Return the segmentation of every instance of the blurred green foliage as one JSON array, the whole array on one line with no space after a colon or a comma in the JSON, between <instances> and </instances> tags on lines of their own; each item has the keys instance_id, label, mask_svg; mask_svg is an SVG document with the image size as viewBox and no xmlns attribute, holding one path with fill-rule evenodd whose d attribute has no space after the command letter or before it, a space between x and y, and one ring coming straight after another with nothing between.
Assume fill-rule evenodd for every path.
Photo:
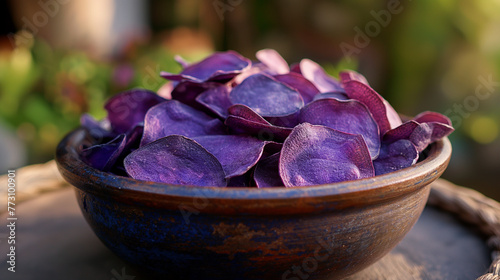
<instances>
[{"instance_id":1,"label":"blurred green foliage","mask_svg":"<svg viewBox=\"0 0 500 280\"><path fill-rule=\"evenodd\" d=\"M29 162L39 162L52 159L56 144L65 134L78 126L80 116L86 112L99 119L106 115L103 106L107 98L119 92L138 87L157 91L166 81L158 75L160 71L178 72L180 67L173 59L173 55L160 45L144 46L134 46L119 59L111 61L93 59L83 52L55 50L41 40L33 40L31 45L18 47L6 55L0 55L0 118L16 129L17 136L26 144L29 156ZM197 59L206 54L193 54L188 60Z\"/></svg>"}]
</instances>

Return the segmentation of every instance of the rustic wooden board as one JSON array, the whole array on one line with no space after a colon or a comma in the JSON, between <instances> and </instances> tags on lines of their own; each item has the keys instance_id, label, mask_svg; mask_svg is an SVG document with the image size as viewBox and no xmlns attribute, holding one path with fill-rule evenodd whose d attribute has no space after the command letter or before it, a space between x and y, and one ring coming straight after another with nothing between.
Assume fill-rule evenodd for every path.
<instances>
[{"instance_id":1,"label":"rustic wooden board","mask_svg":"<svg viewBox=\"0 0 500 280\"><path fill-rule=\"evenodd\" d=\"M115 256L101 243L88 226L80 212L72 188L65 188L58 191L43 194L18 206L17 211L18 220L17 222L16 273L7 272L7 246L6 241L7 233L5 225L7 216L4 212L0 217L0 279L11 280L49 279L98 280L122 279L133 280L142 280L138 273ZM416 279L474 279L483 273L490 263L488 250L484 241L472 230L447 213L427 207L416 225L399 245L388 255L370 267L349 278L349 280Z\"/></svg>"}]
</instances>

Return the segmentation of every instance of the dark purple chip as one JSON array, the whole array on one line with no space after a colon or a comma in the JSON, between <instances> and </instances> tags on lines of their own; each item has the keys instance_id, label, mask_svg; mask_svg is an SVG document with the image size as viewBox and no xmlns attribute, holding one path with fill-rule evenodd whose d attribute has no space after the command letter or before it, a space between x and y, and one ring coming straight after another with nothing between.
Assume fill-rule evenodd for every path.
<instances>
[{"instance_id":1,"label":"dark purple chip","mask_svg":"<svg viewBox=\"0 0 500 280\"><path fill-rule=\"evenodd\" d=\"M291 115L280 117L266 117L265 120L275 126L289 128L291 129L300 123L299 118L300 114L300 110L295 113Z\"/></svg>"},{"instance_id":2,"label":"dark purple chip","mask_svg":"<svg viewBox=\"0 0 500 280\"><path fill-rule=\"evenodd\" d=\"M207 136L193 137L193 139L216 157L222 165L226 175L226 179L242 175L252 168L258 161L262 155L266 142L250 136L238 135L216 135L214 136Z\"/></svg>"},{"instance_id":3,"label":"dark purple chip","mask_svg":"<svg viewBox=\"0 0 500 280\"><path fill-rule=\"evenodd\" d=\"M91 166L102 171L109 171L113 166L116 162L118 158L124 150L126 142L126 138L125 134L121 134L109 142L104 144L95 145L88 148L82 150L81 154L84 161Z\"/></svg>"},{"instance_id":4,"label":"dark purple chip","mask_svg":"<svg viewBox=\"0 0 500 280\"><path fill-rule=\"evenodd\" d=\"M217 88L221 86L222 84L214 82L199 83L187 80L188 81L182 81L178 83L173 89L171 93L172 98L197 109L203 109L204 107L197 102L196 99L200 94L210 89Z\"/></svg>"},{"instance_id":5,"label":"dark purple chip","mask_svg":"<svg viewBox=\"0 0 500 280\"><path fill-rule=\"evenodd\" d=\"M451 120L447 117L439 113L435 112L426 111L419 114L413 119L420 123L428 123L432 130L431 140L429 141L434 142L447 136L454 131Z\"/></svg>"},{"instance_id":6,"label":"dark purple chip","mask_svg":"<svg viewBox=\"0 0 500 280\"><path fill-rule=\"evenodd\" d=\"M279 173L279 165L280 153L276 153L260 160L257 164L254 173L254 180L258 188L279 187L283 187L284 185Z\"/></svg>"},{"instance_id":7,"label":"dark purple chip","mask_svg":"<svg viewBox=\"0 0 500 280\"><path fill-rule=\"evenodd\" d=\"M340 82L339 82L334 78L327 74L321 66L315 62L309 59L302 59L300 63L300 72L303 76L314 84L318 88L320 92L343 91L343 89Z\"/></svg>"},{"instance_id":8,"label":"dark purple chip","mask_svg":"<svg viewBox=\"0 0 500 280\"><path fill-rule=\"evenodd\" d=\"M362 136L345 133L324 126L312 125L308 123L303 123L294 128L289 137L285 140L281 153L279 165L280 175L286 187L306 186L332 183L366 178L374 176L374 170L369 151Z\"/></svg>"},{"instance_id":9,"label":"dark purple chip","mask_svg":"<svg viewBox=\"0 0 500 280\"><path fill-rule=\"evenodd\" d=\"M259 139L267 141L283 141L291 133L292 129L290 128L276 126L270 123L260 116L258 114L248 107L243 105L234 105L229 108L229 115L224 122L226 126L232 128L235 132L248 134L256 136Z\"/></svg>"},{"instance_id":10,"label":"dark purple chip","mask_svg":"<svg viewBox=\"0 0 500 280\"><path fill-rule=\"evenodd\" d=\"M124 165L127 172L133 179L148 181L179 185L209 186L224 187L228 184L225 179L225 174L222 166L216 158L204 148L193 140L183 136L176 135L172 135L157 140L136 150L127 156L124 161Z\"/></svg>"},{"instance_id":11,"label":"dark purple chip","mask_svg":"<svg viewBox=\"0 0 500 280\"><path fill-rule=\"evenodd\" d=\"M232 104L239 104L248 106L260 115L264 117L282 117L291 115L297 112L305 104L301 96L297 91L267 75L261 74L256 74L247 78L238 85L230 92L229 97Z\"/></svg>"},{"instance_id":12,"label":"dark purple chip","mask_svg":"<svg viewBox=\"0 0 500 280\"><path fill-rule=\"evenodd\" d=\"M145 119L144 130L143 136L141 142L141 147L160 138L171 135L182 135L187 137L191 137L207 135L212 135L225 134L225 128L223 124L219 119L213 118L187 105L175 100L168 100L151 108L148 112Z\"/></svg>"},{"instance_id":13,"label":"dark purple chip","mask_svg":"<svg viewBox=\"0 0 500 280\"><path fill-rule=\"evenodd\" d=\"M255 187L255 183L254 185L252 174L253 174L252 170L249 171L242 175L234 177L228 179L228 183L227 186L230 187Z\"/></svg>"},{"instance_id":14,"label":"dark purple chip","mask_svg":"<svg viewBox=\"0 0 500 280\"><path fill-rule=\"evenodd\" d=\"M300 74L292 72L280 75L273 76L276 80L298 91L303 99L305 104L311 102L318 93L319 95L319 91L313 83L308 80Z\"/></svg>"},{"instance_id":15,"label":"dark purple chip","mask_svg":"<svg viewBox=\"0 0 500 280\"><path fill-rule=\"evenodd\" d=\"M167 100L150 91L143 89L134 89L129 91L121 93L109 99L105 105L105 108L108 113L108 119L113 130L118 133L125 133L137 125L143 123L147 111L152 107Z\"/></svg>"},{"instance_id":16,"label":"dark purple chip","mask_svg":"<svg viewBox=\"0 0 500 280\"><path fill-rule=\"evenodd\" d=\"M413 120L410 121L406 122L399 126L393 129L388 131L383 137L383 142L390 144L402 139L410 140L416 148L418 152L422 151L431 143L432 131L432 127L425 123L420 124Z\"/></svg>"},{"instance_id":17,"label":"dark purple chip","mask_svg":"<svg viewBox=\"0 0 500 280\"><path fill-rule=\"evenodd\" d=\"M209 110L214 113L221 118L224 119L228 116L228 108L232 105L229 99L229 95L230 87L226 85L220 85L220 86L209 89L205 91L196 97L196 101L204 106Z\"/></svg>"},{"instance_id":18,"label":"dark purple chip","mask_svg":"<svg viewBox=\"0 0 500 280\"><path fill-rule=\"evenodd\" d=\"M342 132L361 135L364 139L368 147L372 160L378 157L380 146L380 138L378 125L365 105L355 100L340 101L332 98L327 98L314 101L304 107L301 111L299 122L307 122L314 125L322 125Z\"/></svg>"},{"instance_id":19,"label":"dark purple chip","mask_svg":"<svg viewBox=\"0 0 500 280\"><path fill-rule=\"evenodd\" d=\"M354 99L359 101L366 105L372 114L380 129L381 136L392 128L391 122L389 120L389 116L394 117L391 112L395 110L376 92L370 87L365 84L360 82L356 80L350 80L346 82L342 81L347 95L350 99ZM392 120L395 122L397 120Z\"/></svg>"},{"instance_id":20,"label":"dark purple chip","mask_svg":"<svg viewBox=\"0 0 500 280\"><path fill-rule=\"evenodd\" d=\"M380 175L399 170L410 166L416 163L419 157L419 154L416 148L410 140L402 139L390 144L384 143L381 148L379 157L372 162L374 166L376 175Z\"/></svg>"},{"instance_id":21,"label":"dark purple chip","mask_svg":"<svg viewBox=\"0 0 500 280\"><path fill-rule=\"evenodd\" d=\"M410 140L416 147L418 152L423 151L429 144L447 136L454 131L453 127L448 124L452 122L447 117L435 112L424 112L415 117L413 120L408 121L397 127L386 132L383 137L383 141L387 143L392 143L402 139Z\"/></svg>"},{"instance_id":22,"label":"dark purple chip","mask_svg":"<svg viewBox=\"0 0 500 280\"><path fill-rule=\"evenodd\" d=\"M107 119L100 121L95 120L91 115L86 113L81 116L80 120L80 124L89 131L90 135L97 141L95 142L101 143L103 140L116 138L117 134L111 131L110 124Z\"/></svg>"},{"instance_id":23,"label":"dark purple chip","mask_svg":"<svg viewBox=\"0 0 500 280\"><path fill-rule=\"evenodd\" d=\"M231 79L242 72L245 69L251 65L251 61L248 59L233 51L229 51L225 52L218 52L197 63L190 64L179 74L174 74L162 71L161 76L167 79L175 81L181 81L188 80L199 83L202 83L206 81L226 81Z\"/></svg>"}]
</instances>

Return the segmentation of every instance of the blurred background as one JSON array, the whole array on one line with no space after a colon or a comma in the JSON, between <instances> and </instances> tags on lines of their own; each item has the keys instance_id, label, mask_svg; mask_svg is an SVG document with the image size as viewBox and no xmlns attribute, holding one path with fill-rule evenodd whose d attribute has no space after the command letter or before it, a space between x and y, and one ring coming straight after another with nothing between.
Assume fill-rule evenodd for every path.
<instances>
[{"instance_id":1,"label":"blurred background","mask_svg":"<svg viewBox=\"0 0 500 280\"><path fill-rule=\"evenodd\" d=\"M80 114L88 112L98 119L104 116L103 104L109 96L136 86L158 91L165 81L157 76L161 70L173 72L181 70L172 57L178 53L189 61L199 60L213 51L233 49L250 58L261 48L277 49L290 64L306 57L317 61L332 75L345 68L357 70L366 76L374 88L387 99L401 114L414 115L428 109L448 115L457 129L450 137L454 150L450 165L443 177L457 183L480 191L499 200L500 140L500 0L387 0L253 0L148 0L13 0L0 2L0 175L9 169L53 159L55 147L65 133L78 126Z\"/></svg>"}]
</instances>

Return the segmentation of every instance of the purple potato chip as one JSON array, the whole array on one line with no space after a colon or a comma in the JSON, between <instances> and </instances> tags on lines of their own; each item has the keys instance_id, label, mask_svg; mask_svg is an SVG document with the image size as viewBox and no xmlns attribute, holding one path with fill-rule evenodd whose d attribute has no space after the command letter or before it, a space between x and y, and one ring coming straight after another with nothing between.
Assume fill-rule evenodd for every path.
<instances>
[{"instance_id":1,"label":"purple potato chip","mask_svg":"<svg viewBox=\"0 0 500 280\"><path fill-rule=\"evenodd\" d=\"M232 104L240 104L248 106L263 117L280 117L292 115L298 111L305 104L301 96L297 91L267 75L263 74L256 74L247 78L238 85L230 92L229 97Z\"/></svg>"},{"instance_id":2,"label":"purple potato chip","mask_svg":"<svg viewBox=\"0 0 500 280\"><path fill-rule=\"evenodd\" d=\"M118 158L124 150L126 142L126 138L125 134L120 134L115 138L107 143L103 144L95 145L88 148L82 150L81 154L84 161L91 166L102 171L109 171L113 166L116 162Z\"/></svg>"},{"instance_id":3,"label":"purple potato chip","mask_svg":"<svg viewBox=\"0 0 500 280\"><path fill-rule=\"evenodd\" d=\"M140 142L143 134L144 126L142 125L138 125L126 133L124 146L122 150L119 154L115 162L111 168L110 171L115 174L122 176L128 176L123 165L123 161L126 156L135 150L139 148Z\"/></svg>"},{"instance_id":4,"label":"purple potato chip","mask_svg":"<svg viewBox=\"0 0 500 280\"><path fill-rule=\"evenodd\" d=\"M255 74L259 74L264 73L271 74L267 72L269 70L265 64L258 62L253 62L251 66L243 71L232 80L231 81L231 86L234 87L241 83L243 81L247 78Z\"/></svg>"},{"instance_id":5,"label":"purple potato chip","mask_svg":"<svg viewBox=\"0 0 500 280\"><path fill-rule=\"evenodd\" d=\"M226 85L220 85L220 86L209 89L203 92L196 97L196 101L204 106L209 110L214 113L221 118L225 119L228 115L228 108L232 105L229 97L230 87Z\"/></svg>"},{"instance_id":6,"label":"purple potato chip","mask_svg":"<svg viewBox=\"0 0 500 280\"><path fill-rule=\"evenodd\" d=\"M290 128L276 126L270 123L263 118L250 108L244 105L237 105L239 104L231 106L228 110L229 114L225 121L225 125L240 133L252 134L262 140L271 141L284 141L293 130Z\"/></svg>"},{"instance_id":7,"label":"purple potato chip","mask_svg":"<svg viewBox=\"0 0 500 280\"><path fill-rule=\"evenodd\" d=\"M366 105L372 114L380 129L380 134L383 135L392 128L391 122L389 120L389 116L394 117L391 112L395 110L375 91L370 87L365 84L360 82L356 80L350 80L348 81L342 81L346 93L349 98L357 100Z\"/></svg>"},{"instance_id":8,"label":"purple potato chip","mask_svg":"<svg viewBox=\"0 0 500 280\"><path fill-rule=\"evenodd\" d=\"M298 91L306 104L312 101L319 92L315 85L300 74L292 72L280 75L273 76L275 79L280 82Z\"/></svg>"},{"instance_id":9,"label":"purple potato chip","mask_svg":"<svg viewBox=\"0 0 500 280\"><path fill-rule=\"evenodd\" d=\"M193 139L216 157L222 165L226 175L226 179L242 175L252 168L258 161L262 155L266 142L250 136L238 135L215 135L213 136L207 136L193 137Z\"/></svg>"},{"instance_id":10,"label":"purple potato chip","mask_svg":"<svg viewBox=\"0 0 500 280\"><path fill-rule=\"evenodd\" d=\"M255 187L253 180L252 173L253 168L252 170L249 171L242 175L234 177L228 179L228 183L227 186L230 187Z\"/></svg>"},{"instance_id":11,"label":"purple potato chip","mask_svg":"<svg viewBox=\"0 0 500 280\"><path fill-rule=\"evenodd\" d=\"M451 120L447 117L439 113L430 111L425 111L415 116L413 120L418 122L421 123L425 123L436 122L451 126L452 124Z\"/></svg>"},{"instance_id":12,"label":"purple potato chip","mask_svg":"<svg viewBox=\"0 0 500 280\"><path fill-rule=\"evenodd\" d=\"M276 142L272 141L266 141L266 147L265 145L263 156L268 156L272 154L278 153L281 151L283 144L283 143Z\"/></svg>"},{"instance_id":13,"label":"purple potato chip","mask_svg":"<svg viewBox=\"0 0 500 280\"><path fill-rule=\"evenodd\" d=\"M309 59L302 59L300 63L300 71L303 76L314 84L318 88L320 92L343 91L341 84L334 78L327 74L321 66L315 62Z\"/></svg>"},{"instance_id":14,"label":"purple potato chip","mask_svg":"<svg viewBox=\"0 0 500 280\"><path fill-rule=\"evenodd\" d=\"M339 100L350 100L344 92L335 91L333 92L327 92L321 93L315 96L314 97L313 101L321 99L333 98Z\"/></svg>"},{"instance_id":15,"label":"purple potato chip","mask_svg":"<svg viewBox=\"0 0 500 280\"><path fill-rule=\"evenodd\" d=\"M290 129L301 123L299 122L300 110L295 113L291 115L279 117L266 117L265 119L270 123L275 126L290 128Z\"/></svg>"},{"instance_id":16,"label":"purple potato chip","mask_svg":"<svg viewBox=\"0 0 500 280\"><path fill-rule=\"evenodd\" d=\"M134 150L138 148L139 148L142 137L144 130L144 126L142 125L137 125L137 126L130 130L126 135L126 140L123 152L123 154L128 154Z\"/></svg>"},{"instance_id":17,"label":"purple potato chip","mask_svg":"<svg viewBox=\"0 0 500 280\"><path fill-rule=\"evenodd\" d=\"M399 126L388 131L383 135L383 142L389 143L393 143L399 140L404 139L409 139L414 130L419 126L419 123L413 120L411 120L404 123Z\"/></svg>"},{"instance_id":18,"label":"purple potato chip","mask_svg":"<svg viewBox=\"0 0 500 280\"><path fill-rule=\"evenodd\" d=\"M211 186L224 187L228 184L225 179L225 174L222 166L216 158L204 148L193 140L183 136L176 135L172 135L157 140L136 150L128 155L124 161L124 165L127 172L133 179L179 185Z\"/></svg>"},{"instance_id":19,"label":"purple potato chip","mask_svg":"<svg viewBox=\"0 0 500 280\"><path fill-rule=\"evenodd\" d=\"M185 104L198 109L204 109L204 106L200 105L195 99L202 93L208 90L220 87L223 84L212 82L199 83L187 80L189 81L182 81L178 83L173 89L171 93L172 99L177 100Z\"/></svg>"},{"instance_id":20,"label":"purple potato chip","mask_svg":"<svg viewBox=\"0 0 500 280\"><path fill-rule=\"evenodd\" d=\"M386 108L386 112L390 127L392 129L402 124L403 123L401 118L394 108L391 106L389 102L384 99L383 101Z\"/></svg>"},{"instance_id":21,"label":"purple potato chip","mask_svg":"<svg viewBox=\"0 0 500 280\"><path fill-rule=\"evenodd\" d=\"M432 127L425 123L420 124L414 120L410 120L395 128L386 132L383 137L383 142L388 144L393 143L399 140L403 139L410 140L416 148L418 152L422 151L431 143L432 131Z\"/></svg>"},{"instance_id":22,"label":"purple potato chip","mask_svg":"<svg viewBox=\"0 0 500 280\"><path fill-rule=\"evenodd\" d=\"M290 65L290 72L297 73L301 75L302 75L300 67L300 63L294 63Z\"/></svg>"},{"instance_id":23,"label":"purple potato chip","mask_svg":"<svg viewBox=\"0 0 500 280\"><path fill-rule=\"evenodd\" d=\"M374 167L376 175L380 175L399 170L410 166L416 163L419 157L419 154L416 148L410 140L402 139L390 144L382 144L379 157L375 160L373 162Z\"/></svg>"},{"instance_id":24,"label":"purple potato chip","mask_svg":"<svg viewBox=\"0 0 500 280\"><path fill-rule=\"evenodd\" d=\"M174 59L182 68L185 68L189 66L190 64L189 62L185 60L182 56L178 55L176 55L175 54Z\"/></svg>"},{"instance_id":25,"label":"purple potato chip","mask_svg":"<svg viewBox=\"0 0 500 280\"><path fill-rule=\"evenodd\" d=\"M368 87L369 85L369 84L365 77L361 74L351 70L346 70L348 71L342 71L339 73L339 77L342 82L350 81L351 80L355 80L367 85Z\"/></svg>"},{"instance_id":26,"label":"purple potato chip","mask_svg":"<svg viewBox=\"0 0 500 280\"><path fill-rule=\"evenodd\" d=\"M117 136L116 133L112 132L109 121L105 119L101 121L98 121L88 114L84 113L80 119L80 123L83 127L87 129L90 134L97 141L95 142L100 142L105 139L115 138Z\"/></svg>"},{"instance_id":27,"label":"purple potato chip","mask_svg":"<svg viewBox=\"0 0 500 280\"><path fill-rule=\"evenodd\" d=\"M276 74L285 74L289 72L290 70L288 64L283 58L276 50L272 49L263 49L259 51L256 54L257 59L262 63L267 66L268 70L269 69Z\"/></svg>"},{"instance_id":28,"label":"purple potato chip","mask_svg":"<svg viewBox=\"0 0 500 280\"><path fill-rule=\"evenodd\" d=\"M343 85L350 81L356 81L364 85L371 90L367 90L373 93L367 95L378 95L382 101L385 107L386 111L386 116L389 123L389 127L392 129L402 124L401 118L391 105L370 87L368 82L364 76L354 71L350 70L348 71L344 71L339 74L339 76ZM381 103L378 101L376 101L376 104Z\"/></svg>"},{"instance_id":29,"label":"purple potato chip","mask_svg":"<svg viewBox=\"0 0 500 280\"><path fill-rule=\"evenodd\" d=\"M174 82L170 81L164 84L158 89L157 94L165 99L172 99L172 91L173 91L176 84L176 82L174 85Z\"/></svg>"},{"instance_id":30,"label":"purple potato chip","mask_svg":"<svg viewBox=\"0 0 500 280\"><path fill-rule=\"evenodd\" d=\"M294 128L289 137L285 140L281 153L279 165L280 175L286 187L306 186L339 182L366 178L374 176L374 169L368 148L362 136L345 133L324 126L312 125L308 123L303 123Z\"/></svg>"},{"instance_id":31,"label":"purple potato chip","mask_svg":"<svg viewBox=\"0 0 500 280\"><path fill-rule=\"evenodd\" d=\"M307 122L314 125L322 125L342 132L361 135L364 139L370 152L371 158L374 159L378 156L380 148L380 138L378 126L368 109L362 103L355 100L340 101L332 98L327 98L314 101L302 108L300 116L300 122Z\"/></svg>"},{"instance_id":32,"label":"purple potato chip","mask_svg":"<svg viewBox=\"0 0 500 280\"><path fill-rule=\"evenodd\" d=\"M125 133L137 125L144 122L145 115L150 108L166 100L155 93L151 91L143 89L135 89L118 94L109 99L105 105L105 108L108 113L108 118L114 131L118 133Z\"/></svg>"},{"instance_id":33,"label":"purple potato chip","mask_svg":"<svg viewBox=\"0 0 500 280\"><path fill-rule=\"evenodd\" d=\"M420 123L428 123L432 130L431 142L437 141L451 134L454 130L451 120L447 117L439 113L435 112L426 111L419 114L413 119Z\"/></svg>"},{"instance_id":34,"label":"purple potato chip","mask_svg":"<svg viewBox=\"0 0 500 280\"><path fill-rule=\"evenodd\" d=\"M174 74L166 72L161 72L161 76L172 81L183 81L188 80L193 82L202 83L208 81L226 81L231 79L242 72L245 69L251 65L251 61L248 59L233 51L228 51L226 52L217 52L197 63L190 64L179 74Z\"/></svg>"},{"instance_id":35,"label":"purple potato chip","mask_svg":"<svg viewBox=\"0 0 500 280\"><path fill-rule=\"evenodd\" d=\"M148 112L145 119L144 131L140 146L143 146L160 138L171 135L180 135L188 137L193 137L197 136L225 134L225 128L222 122L176 100L168 100L151 108Z\"/></svg>"},{"instance_id":36,"label":"purple potato chip","mask_svg":"<svg viewBox=\"0 0 500 280\"><path fill-rule=\"evenodd\" d=\"M386 132L383 137L383 141L387 143L393 143L401 139L406 139L411 141L416 147L418 152L423 151L429 144L449 135L450 133L454 131L453 127L448 124L452 122L446 117L438 113L432 112L423 112L415 117L413 120L408 121L397 127Z\"/></svg>"},{"instance_id":37,"label":"purple potato chip","mask_svg":"<svg viewBox=\"0 0 500 280\"><path fill-rule=\"evenodd\" d=\"M283 181L280 176L279 169L279 165L280 153L276 153L260 160L257 164L254 173L254 180L258 188L279 187L283 187L284 185Z\"/></svg>"}]
</instances>

